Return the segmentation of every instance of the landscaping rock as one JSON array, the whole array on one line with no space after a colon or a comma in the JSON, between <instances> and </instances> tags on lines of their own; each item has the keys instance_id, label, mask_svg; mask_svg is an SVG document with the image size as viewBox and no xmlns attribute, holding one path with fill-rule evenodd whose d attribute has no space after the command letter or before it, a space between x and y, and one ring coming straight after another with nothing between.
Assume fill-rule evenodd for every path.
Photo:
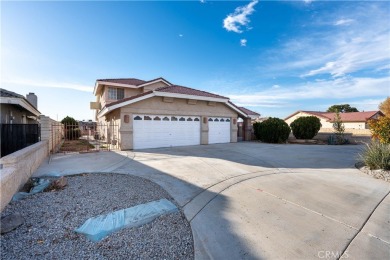
<instances>
[{"instance_id":1,"label":"landscaping rock","mask_svg":"<svg viewBox=\"0 0 390 260\"><path fill-rule=\"evenodd\" d=\"M52 185L57 189L61 189L65 188L65 185L66 187L68 183L66 178L64 177L62 177L57 180L53 181Z\"/></svg>"},{"instance_id":2,"label":"landscaping rock","mask_svg":"<svg viewBox=\"0 0 390 260\"><path fill-rule=\"evenodd\" d=\"M24 219L23 218L20 214L16 213L12 214L11 214L2 218L1 219L1 224L0 226L1 234L4 234L9 232L17 228L23 224L24 223Z\"/></svg>"}]
</instances>

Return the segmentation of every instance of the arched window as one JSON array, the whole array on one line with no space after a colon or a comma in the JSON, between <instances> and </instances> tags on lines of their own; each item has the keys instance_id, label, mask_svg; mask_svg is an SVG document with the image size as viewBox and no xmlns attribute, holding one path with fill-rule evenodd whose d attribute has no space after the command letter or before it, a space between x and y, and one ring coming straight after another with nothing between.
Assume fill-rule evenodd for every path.
<instances>
[{"instance_id":1,"label":"arched window","mask_svg":"<svg viewBox=\"0 0 390 260\"><path fill-rule=\"evenodd\" d=\"M157 116L153 119L156 121L161 121L161 118Z\"/></svg>"},{"instance_id":2,"label":"arched window","mask_svg":"<svg viewBox=\"0 0 390 260\"><path fill-rule=\"evenodd\" d=\"M149 116L144 116L144 120L151 120L153 119Z\"/></svg>"},{"instance_id":3,"label":"arched window","mask_svg":"<svg viewBox=\"0 0 390 260\"><path fill-rule=\"evenodd\" d=\"M164 117L163 120L164 121L169 121L169 118L168 117Z\"/></svg>"},{"instance_id":4,"label":"arched window","mask_svg":"<svg viewBox=\"0 0 390 260\"><path fill-rule=\"evenodd\" d=\"M133 118L135 119L133 120L141 120L143 119L139 116L137 116Z\"/></svg>"}]
</instances>

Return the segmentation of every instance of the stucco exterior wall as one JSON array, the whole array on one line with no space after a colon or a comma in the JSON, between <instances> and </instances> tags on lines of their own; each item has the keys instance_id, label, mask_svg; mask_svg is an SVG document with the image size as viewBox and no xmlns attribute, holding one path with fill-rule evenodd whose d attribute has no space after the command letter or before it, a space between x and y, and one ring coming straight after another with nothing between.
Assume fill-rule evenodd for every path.
<instances>
[{"instance_id":1,"label":"stucco exterior wall","mask_svg":"<svg viewBox=\"0 0 390 260\"><path fill-rule=\"evenodd\" d=\"M143 87L143 92L148 92L146 91L154 90L158 88L168 86L168 85L162 82L157 82L152 84L151 84Z\"/></svg>"},{"instance_id":2,"label":"stucco exterior wall","mask_svg":"<svg viewBox=\"0 0 390 260\"><path fill-rule=\"evenodd\" d=\"M189 104L188 100L175 98L169 102L164 102L162 97L153 97L118 109L115 111L120 111L120 130L119 130L121 150L133 149L133 114L140 114L163 115L176 115L201 116L201 144L208 144L208 124L207 120L202 119L212 116L225 117L231 118L231 142L237 142L237 120L238 114L234 111L222 103L202 101L197 101L196 104ZM128 116L129 122L125 124L124 120L125 116Z\"/></svg>"}]
</instances>

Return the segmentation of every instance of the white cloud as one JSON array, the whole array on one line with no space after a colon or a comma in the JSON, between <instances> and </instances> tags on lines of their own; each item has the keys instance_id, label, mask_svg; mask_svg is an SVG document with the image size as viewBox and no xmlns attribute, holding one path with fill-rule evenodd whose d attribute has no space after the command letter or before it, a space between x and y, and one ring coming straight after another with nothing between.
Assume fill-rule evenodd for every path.
<instances>
[{"instance_id":1,"label":"white cloud","mask_svg":"<svg viewBox=\"0 0 390 260\"><path fill-rule=\"evenodd\" d=\"M38 87L59 88L72 89L80 91L89 92L93 92L94 87L89 86L76 83L58 82L43 81L37 80L22 80L16 79L18 80L2 80L1 83L2 85L7 84L12 85L31 86Z\"/></svg>"},{"instance_id":2,"label":"white cloud","mask_svg":"<svg viewBox=\"0 0 390 260\"><path fill-rule=\"evenodd\" d=\"M338 20L333 24L337 26L342 25L348 25L354 22L354 20L352 19L342 19Z\"/></svg>"},{"instance_id":3,"label":"white cloud","mask_svg":"<svg viewBox=\"0 0 390 260\"><path fill-rule=\"evenodd\" d=\"M364 98L375 96L390 95L390 89L386 87L390 79L390 77L376 78L359 78L345 77L330 80L314 81L299 85L293 85L282 88L275 88L273 87L267 90L246 94L223 94L226 96L230 97L232 101L242 106L281 107L297 100L330 99L341 99Z\"/></svg>"},{"instance_id":4,"label":"white cloud","mask_svg":"<svg viewBox=\"0 0 390 260\"><path fill-rule=\"evenodd\" d=\"M246 46L247 42L247 40L245 39L241 39L240 42L241 47L242 46Z\"/></svg>"},{"instance_id":5,"label":"white cloud","mask_svg":"<svg viewBox=\"0 0 390 260\"><path fill-rule=\"evenodd\" d=\"M183 34L179 34L179 37L183 37L184 35Z\"/></svg>"},{"instance_id":6,"label":"white cloud","mask_svg":"<svg viewBox=\"0 0 390 260\"><path fill-rule=\"evenodd\" d=\"M274 85L273 84L272 89L277 89L281 87L278 85Z\"/></svg>"},{"instance_id":7,"label":"white cloud","mask_svg":"<svg viewBox=\"0 0 390 260\"><path fill-rule=\"evenodd\" d=\"M238 33L242 33L241 26L246 26L248 25L250 21L248 17L250 15L255 11L254 7L258 2L258 0L254 0L249 3L249 4L245 6L237 7L234 12L234 13L229 14L223 21L223 27L228 31L232 31Z\"/></svg>"},{"instance_id":8,"label":"white cloud","mask_svg":"<svg viewBox=\"0 0 390 260\"><path fill-rule=\"evenodd\" d=\"M366 2L354 5L349 5L344 8L340 8L337 12L323 15L316 19L309 25L306 33L281 42L281 44L272 49L263 52L259 58L260 62L257 68L263 75L276 76L285 76L287 71L289 77L301 76L302 77L313 77L313 81L317 76L334 78L357 74L364 71L365 75L373 76L376 73L383 73L390 63L390 23L387 22L388 18L388 13L379 2L374 4ZM347 12L354 17L354 21L348 26L328 26L334 24L334 21L338 21ZM304 24L308 21L302 21Z\"/></svg>"},{"instance_id":9,"label":"white cloud","mask_svg":"<svg viewBox=\"0 0 390 260\"><path fill-rule=\"evenodd\" d=\"M309 4L313 2L315 0L303 0L304 3Z\"/></svg>"},{"instance_id":10,"label":"white cloud","mask_svg":"<svg viewBox=\"0 0 390 260\"><path fill-rule=\"evenodd\" d=\"M202 4L207 2L205 1L207 0L200 0L200 4L201 2Z\"/></svg>"}]
</instances>

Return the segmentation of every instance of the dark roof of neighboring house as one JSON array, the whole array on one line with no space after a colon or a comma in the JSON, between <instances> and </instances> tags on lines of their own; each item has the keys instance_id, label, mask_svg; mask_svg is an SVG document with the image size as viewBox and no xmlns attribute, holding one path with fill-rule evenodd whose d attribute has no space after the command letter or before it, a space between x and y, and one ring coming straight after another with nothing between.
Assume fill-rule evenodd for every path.
<instances>
[{"instance_id":1,"label":"dark roof of neighboring house","mask_svg":"<svg viewBox=\"0 0 390 260\"><path fill-rule=\"evenodd\" d=\"M172 93L189 95L200 96L216 98L229 99L226 97L222 96L208 92L190 88L182 86L177 85L173 85L171 86L161 87L156 89L155 91L159 92L163 92Z\"/></svg>"},{"instance_id":2,"label":"dark roof of neighboring house","mask_svg":"<svg viewBox=\"0 0 390 260\"><path fill-rule=\"evenodd\" d=\"M346 122L365 122L369 119L376 115L378 112L381 116L385 115L380 111L366 111L364 112L352 112L340 113L340 117L341 121ZM287 117L285 120L301 112L325 118L328 121L333 121L336 115L336 113L330 112L308 111L297 111L297 112Z\"/></svg>"},{"instance_id":3,"label":"dark roof of neighboring house","mask_svg":"<svg viewBox=\"0 0 390 260\"><path fill-rule=\"evenodd\" d=\"M99 79L96 81L101 81L115 83L132 85L137 86L145 84L151 82L159 80L163 80L169 83L168 81L161 77L146 81L144 80L133 78L128 78L110 79Z\"/></svg>"},{"instance_id":4,"label":"dark roof of neighboring house","mask_svg":"<svg viewBox=\"0 0 390 260\"><path fill-rule=\"evenodd\" d=\"M253 115L260 116L260 114L251 110L248 109L244 107L237 107L248 115Z\"/></svg>"},{"instance_id":5,"label":"dark roof of neighboring house","mask_svg":"<svg viewBox=\"0 0 390 260\"><path fill-rule=\"evenodd\" d=\"M3 97L9 97L20 98L25 99L25 97L21 95L14 92L13 92L0 88L0 96Z\"/></svg>"}]
</instances>

